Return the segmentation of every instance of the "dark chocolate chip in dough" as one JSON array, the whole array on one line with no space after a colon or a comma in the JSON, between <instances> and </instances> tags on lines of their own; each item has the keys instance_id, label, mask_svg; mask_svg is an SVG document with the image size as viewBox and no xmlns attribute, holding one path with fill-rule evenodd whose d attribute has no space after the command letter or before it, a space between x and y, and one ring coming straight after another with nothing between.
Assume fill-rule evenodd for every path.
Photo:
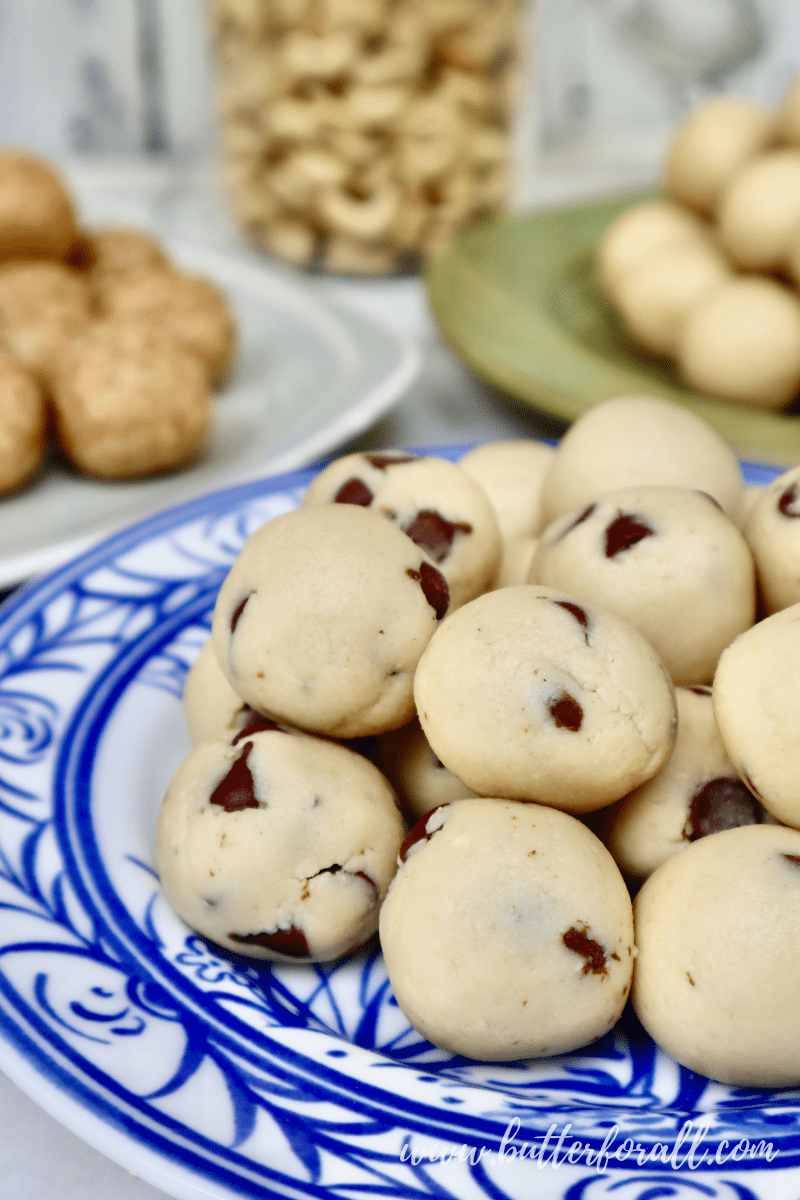
<instances>
[{"instance_id":1,"label":"dark chocolate chip in dough","mask_svg":"<svg viewBox=\"0 0 800 1200\"><path fill-rule=\"evenodd\" d=\"M418 455L398 453L399 454L383 453L365 454L365 456L368 462L377 469L385 470L394 465L416 461L419 457Z\"/></svg>"},{"instance_id":2,"label":"dark chocolate chip in dough","mask_svg":"<svg viewBox=\"0 0 800 1200\"><path fill-rule=\"evenodd\" d=\"M796 483L792 484L783 492L778 501L778 508L782 515L788 518L796 518L800 517L800 500Z\"/></svg>"},{"instance_id":3,"label":"dark chocolate chip in dough","mask_svg":"<svg viewBox=\"0 0 800 1200\"><path fill-rule=\"evenodd\" d=\"M419 570L407 569L406 574L419 583L426 600L434 610L438 621L446 614L449 603L449 588L446 581L439 571L429 563L421 562Z\"/></svg>"},{"instance_id":4,"label":"dark chocolate chip in dough","mask_svg":"<svg viewBox=\"0 0 800 1200\"><path fill-rule=\"evenodd\" d=\"M585 960L582 974L607 974L606 961L606 954L602 946L595 940L589 937L585 928L581 929L573 926L562 935L562 942L569 950L582 956Z\"/></svg>"},{"instance_id":5,"label":"dark chocolate chip in dough","mask_svg":"<svg viewBox=\"0 0 800 1200\"><path fill-rule=\"evenodd\" d=\"M590 517L595 510L596 504L592 503L582 510L580 514L567 526L560 533L556 541L561 541L571 532Z\"/></svg>"},{"instance_id":6,"label":"dark chocolate chip in dough","mask_svg":"<svg viewBox=\"0 0 800 1200\"><path fill-rule=\"evenodd\" d=\"M252 742L247 742L239 756L235 759L228 772L210 795L209 803L222 807L228 813L240 811L246 808L257 808L261 806L255 795L253 778L247 762L248 757L253 746Z\"/></svg>"},{"instance_id":7,"label":"dark chocolate chip in dough","mask_svg":"<svg viewBox=\"0 0 800 1200\"><path fill-rule=\"evenodd\" d=\"M370 506L374 497L369 487L360 480L354 477L343 484L339 489L334 497L334 502L350 504L366 507Z\"/></svg>"},{"instance_id":8,"label":"dark chocolate chip in dough","mask_svg":"<svg viewBox=\"0 0 800 1200\"><path fill-rule=\"evenodd\" d=\"M232 741L234 745L258 732L271 731L280 731L281 727L273 720L259 713L248 705L243 705L238 714L242 724Z\"/></svg>"},{"instance_id":9,"label":"dark chocolate chip in dough","mask_svg":"<svg viewBox=\"0 0 800 1200\"><path fill-rule=\"evenodd\" d=\"M472 531L472 526L467 523L451 522L433 510L420 510L413 520L402 529L416 544L424 548L436 562L441 562L449 555L455 535L460 532L467 534Z\"/></svg>"},{"instance_id":10,"label":"dark chocolate chip in dough","mask_svg":"<svg viewBox=\"0 0 800 1200\"><path fill-rule=\"evenodd\" d=\"M253 593L251 591L243 598L232 613L230 621L230 626L231 634L233 634L240 619L246 605Z\"/></svg>"},{"instance_id":11,"label":"dark chocolate chip in dough","mask_svg":"<svg viewBox=\"0 0 800 1200\"><path fill-rule=\"evenodd\" d=\"M655 531L632 514L619 514L615 520L606 528L606 538L605 553L607 558L612 558L630 548L645 538L654 535Z\"/></svg>"},{"instance_id":12,"label":"dark chocolate chip in dough","mask_svg":"<svg viewBox=\"0 0 800 1200\"><path fill-rule=\"evenodd\" d=\"M579 625L583 628L586 641L588 645L589 616L584 609L574 602L563 600L557 600L553 602L567 611L575 618Z\"/></svg>"},{"instance_id":13,"label":"dark chocolate chip in dough","mask_svg":"<svg viewBox=\"0 0 800 1200\"><path fill-rule=\"evenodd\" d=\"M744 825L764 823L765 812L756 798L738 777L719 777L705 783L692 797L683 835L691 842L714 833Z\"/></svg>"},{"instance_id":14,"label":"dark chocolate chip in dough","mask_svg":"<svg viewBox=\"0 0 800 1200\"><path fill-rule=\"evenodd\" d=\"M309 956L309 950L305 934L292 924L288 929L244 935L236 933L229 933L229 937L232 941L246 945L257 945L287 956L300 958Z\"/></svg>"},{"instance_id":15,"label":"dark chocolate chip in dough","mask_svg":"<svg viewBox=\"0 0 800 1200\"><path fill-rule=\"evenodd\" d=\"M442 826L438 826L429 832L426 826L432 814L446 805L438 805L416 821L406 835L401 845L398 856L401 862L405 862L410 851L417 843L430 840Z\"/></svg>"},{"instance_id":16,"label":"dark chocolate chip in dough","mask_svg":"<svg viewBox=\"0 0 800 1200\"><path fill-rule=\"evenodd\" d=\"M581 727L583 716L583 710L577 701L565 691L550 701L549 711L557 727L567 729L573 732L578 732Z\"/></svg>"}]
</instances>

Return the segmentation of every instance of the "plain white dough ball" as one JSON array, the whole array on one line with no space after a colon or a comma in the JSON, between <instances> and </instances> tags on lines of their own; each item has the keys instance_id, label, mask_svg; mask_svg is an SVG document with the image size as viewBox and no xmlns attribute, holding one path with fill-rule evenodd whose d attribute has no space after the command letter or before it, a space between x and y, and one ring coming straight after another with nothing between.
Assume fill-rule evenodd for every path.
<instances>
[{"instance_id":1,"label":"plain white dough ball","mask_svg":"<svg viewBox=\"0 0 800 1200\"><path fill-rule=\"evenodd\" d=\"M767 106L755 100L740 96L718 95L696 105L677 127L668 146L664 168L665 186L673 198L705 214L712 214L725 187L746 161L773 141L775 134L775 116Z\"/></svg>"},{"instance_id":2,"label":"plain white dough ball","mask_svg":"<svg viewBox=\"0 0 800 1200\"><path fill-rule=\"evenodd\" d=\"M600 286L610 299L615 300L620 286L628 273L659 251L686 243L705 245L709 240L709 225L680 205L666 199L653 199L636 204L626 209L608 226L599 243L597 255L597 269Z\"/></svg>"},{"instance_id":3,"label":"plain white dough ball","mask_svg":"<svg viewBox=\"0 0 800 1200\"><path fill-rule=\"evenodd\" d=\"M785 148L770 151L750 160L733 179L720 199L717 221L720 243L734 264L746 270L772 272L784 268L792 243L800 232L800 149Z\"/></svg>"},{"instance_id":4,"label":"plain white dough ball","mask_svg":"<svg viewBox=\"0 0 800 1200\"><path fill-rule=\"evenodd\" d=\"M529 439L491 442L476 447L460 459L459 466L477 482L486 494L496 514L503 539L536 535L542 529L541 492L542 482L555 450L544 442Z\"/></svg>"},{"instance_id":5,"label":"plain white dough ball","mask_svg":"<svg viewBox=\"0 0 800 1200\"><path fill-rule=\"evenodd\" d=\"M698 841L660 866L642 887L633 906L637 949L632 996L633 1006L647 1032L664 1051L683 1066L733 1087L772 1088L800 1085L800 1041L796 1035L800 1019L800 832L773 825L754 825L725 831Z\"/></svg>"},{"instance_id":6,"label":"plain white dough ball","mask_svg":"<svg viewBox=\"0 0 800 1200\"><path fill-rule=\"evenodd\" d=\"M787 287L766 276L742 276L732 278L705 295L687 316L679 337L677 362L688 383L699 391L732 401L770 409L785 407L800 390L800 298Z\"/></svg>"},{"instance_id":7,"label":"plain white dough ball","mask_svg":"<svg viewBox=\"0 0 800 1200\"><path fill-rule=\"evenodd\" d=\"M768 613L773 613L800 602L800 466L785 472L765 488L761 489L750 509L743 530L756 564L763 603Z\"/></svg>"}]
</instances>

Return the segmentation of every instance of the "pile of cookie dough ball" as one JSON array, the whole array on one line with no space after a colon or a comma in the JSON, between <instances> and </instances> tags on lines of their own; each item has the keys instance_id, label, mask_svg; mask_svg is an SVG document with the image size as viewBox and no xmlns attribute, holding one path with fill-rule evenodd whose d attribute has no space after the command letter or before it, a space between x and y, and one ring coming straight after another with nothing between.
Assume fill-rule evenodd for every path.
<instances>
[{"instance_id":1,"label":"pile of cookie dough ball","mask_svg":"<svg viewBox=\"0 0 800 1200\"><path fill-rule=\"evenodd\" d=\"M31 479L42 464L51 426L68 458L79 470L100 478L128 479L179 467L195 458L207 438L212 414L212 391L224 378L234 357L235 323L226 299L215 284L171 266L160 243L142 230L122 227L82 230L65 182L51 165L23 151L0 149L0 494L13 492Z\"/></svg>"},{"instance_id":2,"label":"pile of cookie dough ball","mask_svg":"<svg viewBox=\"0 0 800 1200\"><path fill-rule=\"evenodd\" d=\"M194 749L178 771L162 804L156 856L165 894L189 925L227 950L277 961L328 961L361 946L377 929L393 993L412 1026L439 1047L477 1060L521 1060L576 1050L611 1030L630 996L647 1031L680 1063L730 1084L771 1087L800 1083L796 1036L800 974L800 736L800 466L763 489L746 488L734 452L700 417L663 399L626 395L600 403L575 422L557 447L526 441L492 443L468 452L458 464L394 450L343 456L316 475L299 508L269 521L246 541L218 595L210 634L187 678L183 707Z\"/></svg>"},{"instance_id":3,"label":"pile of cookie dough ball","mask_svg":"<svg viewBox=\"0 0 800 1200\"><path fill-rule=\"evenodd\" d=\"M775 111L754 99L722 94L698 104L676 129L667 150L663 171L664 198L639 203L625 210L605 232L598 250L598 276L601 287L636 342L648 353L676 364L685 381L695 390L723 399L770 409L786 408L800 391L800 76Z\"/></svg>"},{"instance_id":4,"label":"pile of cookie dough ball","mask_svg":"<svg viewBox=\"0 0 800 1200\"><path fill-rule=\"evenodd\" d=\"M385 275L437 254L467 221L494 213L504 206L509 188L510 127L516 71L518 0L438 0L434 5L408 0L214 0L210 7L225 176L237 218L255 244L286 261L351 275Z\"/></svg>"}]
</instances>

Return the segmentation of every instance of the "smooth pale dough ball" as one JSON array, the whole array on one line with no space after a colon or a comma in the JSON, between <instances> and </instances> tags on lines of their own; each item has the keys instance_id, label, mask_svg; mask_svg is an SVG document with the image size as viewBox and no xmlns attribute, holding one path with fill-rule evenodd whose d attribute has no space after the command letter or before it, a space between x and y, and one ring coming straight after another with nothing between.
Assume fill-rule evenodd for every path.
<instances>
[{"instance_id":1,"label":"smooth pale dough ball","mask_svg":"<svg viewBox=\"0 0 800 1200\"><path fill-rule=\"evenodd\" d=\"M667 763L657 775L610 809L603 840L625 876L635 882L641 882L671 856L703 837L746 824L760 824L774 821L741 780L730 762L716 726L710 688L677 688L678 729L675 747Z\"/></svg>"},{"instance_id":2,"label":"smooth pale dough ball","mask_svg":"<svg viewBox=\"0 0 800 1200\"><path fill-rule=\"evenodd\" d=\"M501 561L495 580L495 589L522 584L533 580L530 574L532 562L540 539L536 537L516 536L503 541Z\"/></svg>"},{"instance_id":3,"label":"smooth pale dough ball","mask_svg":"<svg viewBox=\"0 0 800 1200\"><path fill-rule=\"evenodd\" d=\"M416 717L412 722L397 730L379 736L375 761L394 788L404 814L411 824L438 806L462 799L474 797L474 793L451 774L434 753Z\"/></svg>"},{"instance_id":4,"label":"smooth pale dough ball","mask_svg":"<svg viewBox=\"0 0 800 1200\"><path fill-rule=\"evenodd\" d=\"M723 255L710 243L697 242L674 245L658 250L631 270L619 284L616 300L619 313L628 330L642 347L659 356L670 358L675 354L681 329L689 311L708 291L729 277L732 272Z\"/></svg>"},{"instance_id":5,"label":"smooth pale dough ball","mask_svg":"<svg viewBox=\"0 0 800 1200\"><path fill-rule=\"evenodd\" d=\"M479 484L488 498L496 514L503 539L537 535L543 526L541 503L542 482L555 450L546 443L532 440L511 440L488 443L478 446L460 459L459 466Z\"/></svg>"},{"instance_id":6,"label":"smooth pale dough ball","mask_svg":"<svg viewBox=\"0 0 800 1200\"><path fill-rule=\"evenodd\" d=\"M761 490L750 509L743 531L755 561L763 603L768 613L773 613L800 602L800 467L793 467Z\"/></svg>"},{"instance_id":7,"label":"smooth pale dough ball","mask_svg":"<svg viewBox=\"0 0 800 1200\"><path fill-rule=\"evenodd\" d=\"M229 950L261 959L330 961L364 943L377 929L378 910L393 875L404 829L391 787L376 767L349 748L296 732L266 731L227 743L207 742L194 749L178 769L163 800L156 829L156 862L163 890L173 907L192 928Z\"/></svg>"},{"instance_id":8,"label":"smooth pale dough ball","mask_svg":"<svg viewBox=\"0 0 800 1200\"><path fill-rule=\"evenodd\" d=\"M501 539L497 519L486 494L468 473L452 462L433 456L420 456L395 450L349 454L335 459L310 483L303 500L304 506L336 503L363 506L387 517L425 551L444 577L449 589L451 611L491 587L500 561Z\"/></svg>"},{"instance_id":9,"label":"smooth pale dough ball","mask_svg":"<svg viewBox=\"0 0 800 1200\"><path fill-rule=\"evenodd\" d=\"M701 840L669 859L651 875L638 894L634 906L637 957L632 992L633 1005L642 1024L657 1044L679 1064L733 1087L764 1088L796 1086L800 1081L800 1042L796 1036L800 1013L800 832L773 825L756 825L728 830Z\"/></svg>"},{"instance_id":10,"label":"smooth pale dough ball","mask_svg":"<svg viewBox=\"0 0 800 1200\"><path fill-rule=\"evenodd\" d=\"M558 447L543 484L543 502L547 523L578 506L588 504L605 492L628 485L651 484L698 488L712 495L731 519L737 520L742 505L744 485L738 461L729 444L699 416L667 400L648 396L624 396L607 399L588 410L569 428Z\"/></svg>"},{"instance_id":11,"label":"smooth pale dough ball","mask_svg":"<svg viewBox=\"0 0 800 1200\"><path fill-rule=\"evenodd\" d=\"M747 163L731 182L720 199L718 214L718 233L721 245L734 264L744 269L767 272L777 271L784 267L792 243L800 232L800 149L778 149L758 156Z\"/></svg>"},{"instance_id":12,"label":"smooth pale dough ball","mask_svg":"<svg viewBox=\"0 0 800 1200\"><path fill-rule=\"evenodd\" d=\"M49 164L26 152L4 149L0 151L0 259L65 258L78 236L73 205L63 180Z\"/></svg>"},{"instance_id":13,"label":"smooth pale dough ball","mask_svg":"<svg viewBox=\"0 0 800 1200\"><path fill-rule=\"evenodd\" d=\"M670 200L656 199L634 205L627 209L608 226L599 243L597 254L597 269L600 286L610 299L616 300L623 281L628 273L657 252L687 243L705 245L709 242L708 225L695 214Z\"/></svg>"},{"instance_id":14,"label":"smooth pale dough ball","mask_svg":"<svg viewBox=\"0 0 800 1200\"><path fill-rule=\"evenodd\" d=\"M403 859L380 912L380 939L389 979L400 1008L415 1028L437 1046L477 1060L504 1061L567 1053L609 1032L620 1016L629 991L633 958L631 902L617 867L600 841L582 823L565 814L536 805L492 799L474 799L439 809L411 832L400 855Z\"/></svg>"},{"instance_id":15,"label":"smooth pale dough ball","mask_svg":"<svg viewBox=\"0 0 800 1200\"><path fill-rule=\"evenodd\" d=\"M800 827L800 729L796 717L800 700L800 604L795 604L760 621L734 641L721 656L713 684L713 701L716 720L727 752L739 775L768 811L787 825Z\"/></svg>"},{"instance_id":16,"label":"smooth pale dough ball","mask_svg":"<svg viewBox=\"0 0 800 1200\"><path fill-rule=\"evenodd\" d=\"M35 377L13 358L0 350L0 495L13 491L29 480L43 459L45 448L46 422L46 407L41 388Z\"/></svg>"},{"instance_id":17,"label":"smooth pale dough ball","mask_svg":"<svg viewBox=\"0 0 800 1200\"><path fill-rule=\"evenodd\" d=\"M252 711L246 703L233 688L218 662L211 637L205 643L187 675L183 692L183 713L191 741L195 746L207 741L227 740L241 728L245 715Z\"/></svg>"},{"instance_id":18,"label":"smooth pale dough ball","mask_svg":"<svg viewBox=\"0 0 800 1200\"><path fill-rule=\"evenodd\" d=\"M249 537L219 591L211 631L217 658L234 689L257 711L308 730L343 737L359 737L399 727L414 717L413 676L420 657L447 608L447 584L426 554L388 520L371 510L344 503L300 508L273 518Z\"/></svg>"},{"instance_id":19,"label":"smooth pale dough ball","mask_svg":"<svg viewBox=\"0 0 800 1200\"><path fill-rule=\"evenodd\" d=\"M735 637L753 624L756 616L756 585L753 559L743 535L706 492L684 488L647 486L618 489L605 494L587 508L579 508L552 523L541 537L528 580L564 590L577 600L600 604L632 624L653 645L676 684L702 684L711 682L719 656Z\"/></svg>"},{"instance_id":20,"label":"smooth pale dough ball","mask_svg":"<svg viewBox=\"0 0 800 1200\"><path fill-rule=\"evenodd\" d=\"M665 186L674 199L706 214L713 214L723 190L745 162L772 142L775 136L775 116L767 106L755 100L739 96L719 95L697 105L677 127L668 147L664 167Z\"/></svg>"},{"instance_id":21,"label":"smooth pale dough ball","mask_svg":"<svg viewBox=\"0 0 800 1200\"><path fill-rule=\"evenodd\" d=\"M419 720L435 754L456 777L479 795L538 801L571 812L589 812L616 801L660 770L672 750L676 720L674 690L664 666L648 642L630 624L599 606L579 603L559 590L529 584L488 593L451 615L436 632L418 666L414 689Z\"/></svg>"},{"instance_id":22,"label":"smooth pale dough ball","mask_svg":"<svg viewBox=\"0 0 800 1200\"><path fill-rule=\"evenodd\" d=\"M771 279L758 276L734 277L704 296L687 316L678 339L677 362L688 383L698 390L724 399L766 408L782 408L792 400L800 387L800 299L790 289Z\"/></svg>"}]
</instances>

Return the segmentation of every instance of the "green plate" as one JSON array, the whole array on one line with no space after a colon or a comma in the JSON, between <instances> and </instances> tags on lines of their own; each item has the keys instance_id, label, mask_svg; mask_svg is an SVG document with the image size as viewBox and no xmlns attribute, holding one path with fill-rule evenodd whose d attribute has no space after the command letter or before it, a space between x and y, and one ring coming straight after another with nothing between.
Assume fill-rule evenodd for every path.
<instances>
[{"instance_id":1,"label":"green plate","mask_svg":"<svg viewBox=\"0 0 800 1200\"><path fill-rule=\"evenodd\" d=\"M687 389L674 369L636 349L598 288L595 269L596 247L606 227L622 210L647 197L641 193L563 209L506 216L466 231L425 273L432 311L445 339L473 371L514 398L552 416L571 422L598 401L616 395L642 393L662 396L690 408L720 432L734 446L786 464L800 460L800 417L715 400Z\"/></svg>"}]
</instances>

